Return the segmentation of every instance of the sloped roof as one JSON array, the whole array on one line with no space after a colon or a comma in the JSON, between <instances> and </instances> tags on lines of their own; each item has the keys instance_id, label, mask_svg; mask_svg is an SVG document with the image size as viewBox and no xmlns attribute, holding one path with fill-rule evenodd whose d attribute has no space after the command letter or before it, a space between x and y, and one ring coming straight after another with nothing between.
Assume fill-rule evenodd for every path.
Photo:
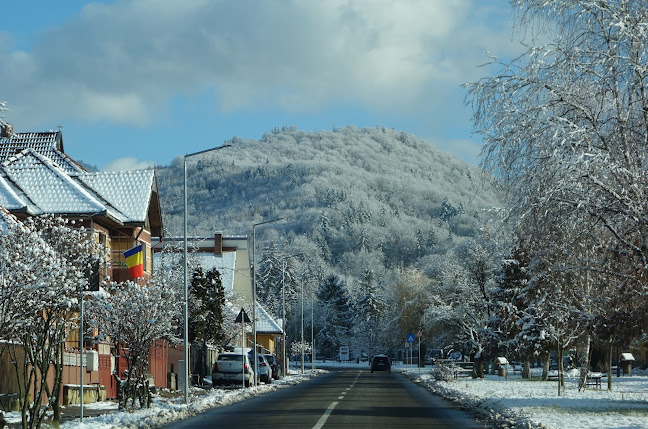
<instances>
[{"instance_id":1,"label":"sloped roof","mask_svg":"<svg viewBox=\"0 0 648 429\"><path fill-rule=\"evenodd\" d=\"M23 211L26 209L26 205L17 193L15 187L13 187L7 177L5 172L0 167L0 206L1 206L9 210L19 211Z\"/></svg>"},{"instance_id":2,"label":"sloped roof","mask_svg":"<svg viewBox=\"0 0 648 429\"><path fill-rule=\"evenodd\" d=\"M15 217L8 212L5 208L0 205L0 234L4 234L7 232L7 228L8 224L13 223L18 223L18 222Z\"/></svg>"},{"instance_id":3,"label":"sloped roof","mask_svg":"<svg viewBox=\"0 0 648 429\"><path fill-rule=\"evenodd\" d=\"M146 221L151 200L152 190L155 185L155 174L153 169L147 170L84 173L76 175L79 180L102 197L111 205L118 208L122 215L119 219L125 223L133 222L141 223Z\"/></svg>"},{"instance_id":4,"label":"sloped roof","mask_svg":"<svg viewBox=\"0 0 648 429\"><path fill-rule=\"evenodd\" d=\"M51 131L47 132L25 133L15 133L10 137L0 137L0 162L6 161L11 157L26 149L31 149L40 154L48 158L66 172L71 174L85 171L81 167L72 160L64 153L62 135L60 131Z\"/></svg>"},{"instance_id":5,"label":"sloped roof","mask_svg":"<svg viewBox=\"0 0 648 429\"><path fill-rule=\"evenodd\" d=\"M89 192L64 171L54 164L47 158L30 149L26 149L2 163L2 167L8 179L25 194L21 198L27 207L27 197L36 207L34 214L50 213L71 214L95 214L104 213L108 210L101 201Z\"/></svg>"},{"instance_id":6,"label":"sloped roof","mask_svg":"<svg viewBox=\"0 0 648 429\"><path fill-rule=\"evenodd\" d=\"M282 334L283 331L279 325L274 319L257 300L256 305L256 317L257 321L256 326L257 333L274 334Z\"/></svg>"}]
</instances>

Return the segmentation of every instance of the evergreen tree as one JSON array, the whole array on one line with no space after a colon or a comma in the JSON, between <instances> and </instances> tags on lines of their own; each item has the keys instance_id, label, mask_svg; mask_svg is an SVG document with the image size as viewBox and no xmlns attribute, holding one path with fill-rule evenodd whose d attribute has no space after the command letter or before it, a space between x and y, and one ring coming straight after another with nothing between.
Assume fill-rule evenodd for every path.
<instances>
[{"instance_id":1,"label":"evergreen tree","mask_svg":"<svg viewBox=\"0 0 648 429\"><path fill-rule=\"evenodd\" d=\"M224 338L223 329L223 311L225 304L225 292L221 281L220 274L215 268L206 272L206 274L200 266L194 270L192 277L190 293L190 314L189 335L190 341L198 341L206 343L220 344Z\"/></svg>"},{"instance_id":2,"label":"evergreen tree","mask_svg":"<svg viewBox=\"0 0 648 429\"><path fill-rule=\"evenodd\" d=\"M374 279L374 272L370 269L366 269L360 284L360 297L355 307L354 330L354 336L356 340L356 344L365 352L372 356L380 352L383 345L381 340L383 332L382 320L385 308L385 303L377 283Z\"/></svg>"},{"instance_id":3,"label":"evergreen tree","mask_svg":"<svg viewBox=\"0 0 648 429\"><path fill-rule=\"evenodd\" d=\"M350 333L350 324L351 316L348 292L344 282L340 280L338 276L330 274L319 287L316 296L320 302L320 306L322 317L321 328L317 335L316 341L319 349L334 355L337 348L347 340Z\"/></svg>"},{"instance_id":4,"label":"evergreen tree","mask_svg":"<svg viewBox=\"0 0 648 429\"><path fill-rule=\"evenodd\" d=\"M290 308L290 304L295 302L297 298L295 268L293 258L285 256L279 252L275 243L271 243L264 251L257 278L257 296L271 314L280 318L284 311L282 307L285 293L286 311Z\"/></svg>"}]
</instances>

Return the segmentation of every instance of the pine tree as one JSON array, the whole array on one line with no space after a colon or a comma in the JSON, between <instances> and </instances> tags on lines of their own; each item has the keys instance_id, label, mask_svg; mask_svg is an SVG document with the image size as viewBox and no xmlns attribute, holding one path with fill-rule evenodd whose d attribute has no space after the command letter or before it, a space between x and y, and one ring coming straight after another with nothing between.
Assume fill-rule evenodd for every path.
<instances>
[{"instance_id":1,"label":"pine tree","mask_svg":"<svg viewBox=\"0 0 648 429\"><path fill-rule=\"evenodd\" d=\"M322 327L318 333L316 341L319 349L326 351L332 354L336 351L337 347L343 344L347 339L350 332L350 321L352 318L350 312L349 295L344 282L340 280L338 276L334 275L329 275L319 287L316 296L320 302L320 306L323 315L323 319L321 323Z\"/></svg>"}]
</instances>

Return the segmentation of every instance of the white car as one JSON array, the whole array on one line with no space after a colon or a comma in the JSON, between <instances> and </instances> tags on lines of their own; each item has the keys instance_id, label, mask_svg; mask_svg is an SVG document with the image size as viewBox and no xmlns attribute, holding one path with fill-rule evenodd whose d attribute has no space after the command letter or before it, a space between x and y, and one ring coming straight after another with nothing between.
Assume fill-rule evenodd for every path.
<instances>
[{"instance_id":1,"label":"white car","mask_svg":"<svg viewBox=\"0 0 648 429\"><path fill-rule=\"evenodd\" d=\"M227 352L219 354L217 360L214 364L212 372L212 380L213 386L221 385L244 384L247 388L254 383L254 372L249 355L246 353ZM257 382L259 378L257 375Z\"/></svg>"}]
</instances>

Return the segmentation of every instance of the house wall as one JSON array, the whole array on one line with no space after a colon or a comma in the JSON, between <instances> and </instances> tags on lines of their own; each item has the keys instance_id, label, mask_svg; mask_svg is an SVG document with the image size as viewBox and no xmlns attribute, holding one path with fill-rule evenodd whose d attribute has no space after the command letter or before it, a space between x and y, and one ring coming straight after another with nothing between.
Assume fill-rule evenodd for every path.
<instances>
[{"instance_id":1,"label":"house wall","mask_svg":"<svg viewBox=\"0 0 648 429\"><path fill-rule=\"evenodd\" d=\"M14 350L15 345L6 344L0 344L0 349L4 348L0 354L0 394L9 394L18 392L18 383L9 348L12 348L13 352L17 353L17 361L24 364L24 352L21 346Z\"/></svg>"},{"instance_id":2,"label":"house wall","mask_svg":"<svg viewBox=\"0 0 648 429\"><path fill-rule=\"evenodd\" d=\"M252 302L252 285L249 254L248 249L237 249L236 252L235 268L236 272L234 278L234 290L236 292L244 297L246 302Z\"/></svg>"}]
</instances>

